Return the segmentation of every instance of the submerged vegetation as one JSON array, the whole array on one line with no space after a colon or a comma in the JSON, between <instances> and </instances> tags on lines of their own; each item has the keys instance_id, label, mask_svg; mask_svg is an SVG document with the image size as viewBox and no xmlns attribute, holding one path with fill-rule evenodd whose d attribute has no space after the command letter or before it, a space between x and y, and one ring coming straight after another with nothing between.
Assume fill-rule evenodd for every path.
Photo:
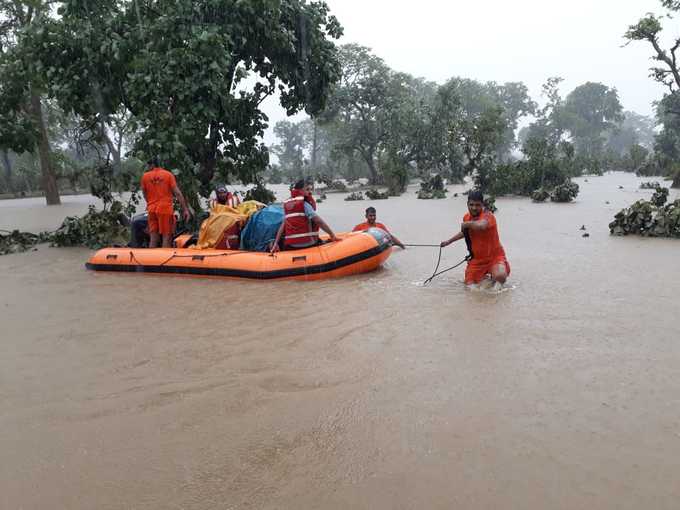
<instances>
[{"instance_id":1,"label":"submerged vegetation","mask_svg":"<svg viewBox=\"0 0 680 510\"><path fill-rule=\"evenodd\" d=\"M443 178L438 174L423 179L420 184L420 188L417 194L417 199L442 199L446 198L447 189L445 188Z\"/></svg>"},{"instance_id":2,"label":"submerged vegetation","mask_svg":"<svg viewBox=\"0 0 680 510\"><path fill-rule=\"evenodd\" d=\"M680 238L680 198L667 205L668 188L658 188L651 200L639 200L629 207L619 212L609 226L611 234L622 236L633 234L648 237L663 237Z\"/></svg>"},{"instance_id":3,"label":"submerged vegetation","mask_svg":"<svg viewBox=\"0 0 680 510\"><path fill-rule=\"evenodd\" d=\"M365 197L375 200L403 194L410 179L421 179L418 199L445 199L444 180L456 184L468 179L489 197L519 195L538 201L571 202L579 192L571 178L613 170L665 176L680 186L680 77L676 57L677 45L665 50L660 43L666 17L648 14L624 33L627 41L649 43L655 63L651 77L669 90L658 103L654 120L623 108L616 89L600 82L584 82L562 96L560 77L547 78L540 98L532 98L524 82L484 82L456 75L439 84L393 69L369 48L356 44L336 44L344 29L324 2L285 0L264 3L253 0L207 0L91 2L0 1L0 195L21 196L41 189L49 205L59 203L59 193L90 191L105 201L104 211L89 211L82 219L67 218L55 243L94 246L119 237L114 193L135 190L145 161L154 156L175 174L188 201L197 213L216 182L254 184L245 197L270 204L276 197L265 184L291 182L301 177L313 177L331 191L347 192L347 185L362 179L373 187ZM283 120L272 126L277 142L268 147L261 140L270 123L261 106L268 97L276 97L288 115L307 113L304 121ZM680 2L660 0L669 17L680 12ZM653 204L665 200L657 186ZM364 195L357 191L345 200L362 200ZM374 190L383 185L387 193Z\"/></svg>"}]
</instances>

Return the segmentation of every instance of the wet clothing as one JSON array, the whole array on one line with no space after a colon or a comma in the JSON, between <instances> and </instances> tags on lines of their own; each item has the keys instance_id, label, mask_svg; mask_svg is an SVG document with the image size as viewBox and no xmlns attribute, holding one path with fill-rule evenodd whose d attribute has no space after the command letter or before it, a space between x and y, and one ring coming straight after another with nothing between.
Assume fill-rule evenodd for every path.
<instances>
[{"instance_id":1,"label":"wet clothing","mask_svg":"<svg viewBox=\"0 0 680 510\"><path fill-rule=\"evenodd\" d=\"M148 211L148 229L149 233L157 233L161 235L174 235L176 220L174 213L166 214Z\"/></svg>"},{"instance_id":2,"label":"wet clothing","mask_svg":"<svg viewBox=\"0 0 680 510\"><path fill-rule=\"evenodd\" d=\"M385 225L381 223L377 222L373 223L372 225L367 222L365 222L355 226L353 229L354 232L362 231L366 231L370 228L379 228L389 233L389 231Z\"/></svg>"},{"instance_id":3,"label":"wet clothing","mask_svg":"<svg viewBox=\"0 0 680 510\"><path fill-rule=\"evenodd\" d=\"M490 212L484 211L473 221L479 221L486 219L488 223L488 227L483 230L475 230L469 229L469 236L471 241L473 258L468 264L465 273L465 284L478 283L488 274L490 274L493 266L501 264L505 266L507 275L510 276L510 266L507 260L504 249L500 242L495 216ZM468 212L464 217L463 222L472 221L474 220Z\"/></svg>"},{"instance_id":4,"label":"wet clothing","mask_svg":"<svg viewBox=\"0 0 680 510\"><path fill-rule=\"evenodd\" d=\"M147 212L162 215L170 215L174 213L173 202L173 190L177 185L175 177L172 173L159 167L155 167L144 173L141 179L141 187L144 192L147 203Z\"/></svg>"}]
</instances>

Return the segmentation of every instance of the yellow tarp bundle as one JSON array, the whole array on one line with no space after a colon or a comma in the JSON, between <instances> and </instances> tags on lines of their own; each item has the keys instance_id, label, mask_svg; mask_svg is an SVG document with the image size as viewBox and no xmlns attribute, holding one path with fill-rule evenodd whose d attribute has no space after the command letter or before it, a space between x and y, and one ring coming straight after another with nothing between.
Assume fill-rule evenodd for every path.
<instances>
[{"instance_id":1,"label":"yellow tarp bundle","mask_svg":"<svg viewBox=\"0 0 680 510\"><path fill-rule=\"evenodd\" d=\"M225 205L215 204L211 209L209 218L204 221L201 226L199 232L199 238L197 244L190 248L197 249L209 249L214 248L219 241L225 231L238 222L241 228L245 225L250 216L266 205L256 201L246 201L234 208Z\"/></svg>"}]
</instances>

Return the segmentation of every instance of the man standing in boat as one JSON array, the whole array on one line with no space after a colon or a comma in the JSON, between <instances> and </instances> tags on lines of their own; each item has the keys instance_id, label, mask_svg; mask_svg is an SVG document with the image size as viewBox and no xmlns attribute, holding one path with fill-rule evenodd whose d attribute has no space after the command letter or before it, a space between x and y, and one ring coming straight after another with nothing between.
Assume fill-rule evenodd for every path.
<instances>
[{"instance_id":1,"label":"man standing in boat","mask_svg":"<svg viewBox=\"0 0 680 510\"><path fill-rule=\"evenodd\" d=\"M277 233L275 241L271 249L272 254L279 250L279 242L283 238L284 249L291 250L308 248L319 244L319 228L325 231L330 237L331 242L338 240L333 231L317 213L311 203L313 199L304 179L296 182L291 192L291 198L283 202L284 219Z\"/></svg>"},{"instance_id":2,"label":"man standing in boat","mask_svg":"<svg viewBox=\"0 0 680 510\"><path fill-rule=\"evenodd\" d=\"M158 247L162 235L162 246L170 248L175 229L175 220L173 204L173 196L177 198L182 208L184 220L188 221L191 216L184 197L177 185L175 177L172 173L160 167L157 158L148 161L148 168L141 178L141 187L147 206L148 217L149 247L154 248Z\"/></svg>"},{"instance_id":3,"label":"man standing in boat","mask_svg":"<svg viewBox=\"0 0 680 510\"><path fill-rule=\"evenodd\" d=\"M487 275L491 276L495 286L502 286L510 274L510 267L503 247L500 242L495 216L491 212L484 209L483 201L484 197L482 191L471 191L468 196L468 212L464 217L461 230L451 238L441 243L442 248L464 238L467 231L470 242L470 249L472 257L469 261L465 273L465 285L479 284Z\"/></svg>"},{"instance_id":4,"label":"man standing in boat","mask_svg":"<svg viewBox=\"0 0 680 510\"><path fill-rule=\"evenodd\" d=\"M405 250L405 247L401 241L389 231L385 225L376 221L377 217L377 213L375 208L371 206L366 209L365 214L366 222L356 225L353 230L355 232L365 231L371 228L379 228L383 230L389 234L392 240L393 244Z\"/></svg>"}]
</instances>

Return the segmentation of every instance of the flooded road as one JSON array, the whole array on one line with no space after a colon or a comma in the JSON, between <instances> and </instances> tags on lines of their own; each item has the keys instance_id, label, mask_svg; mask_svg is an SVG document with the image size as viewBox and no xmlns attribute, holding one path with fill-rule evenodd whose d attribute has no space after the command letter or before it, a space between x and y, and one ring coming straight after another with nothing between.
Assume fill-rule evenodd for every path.
<instances>
[{"instance_id":1,"label":"flooded road","mask_svg":"<svg viewBox=\"0 0 680 510\"><path fill-rule=\"evenodd\" d=\"M438 250L425 248L396 249L383 271L357 277L323 282L250 282L86 272L83 266L89 250L42 248L35 252L0 257L0 508L137 509L451 509L575 509L676 509L680 498L680 347L678 323L680 288L680 241L610 237L607 226L617 211L652 192L637 189L641 180L631 175L612 174L578 181L582 192L573 204L535 204L525 199L498 199L499 232L512 266L511 290L497 295L466 290L462 284L463 268L451 271L424 288L420 283L433 271ZM455 232L465 211L465 197L420 202L411 188L408 194L385 201L343 202L343 195L329 195L319 212L339 232L363 220L363 208L375 204L379 218L406 243L437 243ZM57 227L64 215L85 211L89 197L65 197L66 206L45 208L40 200L0 201L0 226L37 230ZM445 249L442 267L453 265L465 255L463 242ZM591 237L582 238L584 224Z\"/></svg>"}]
</instances>

